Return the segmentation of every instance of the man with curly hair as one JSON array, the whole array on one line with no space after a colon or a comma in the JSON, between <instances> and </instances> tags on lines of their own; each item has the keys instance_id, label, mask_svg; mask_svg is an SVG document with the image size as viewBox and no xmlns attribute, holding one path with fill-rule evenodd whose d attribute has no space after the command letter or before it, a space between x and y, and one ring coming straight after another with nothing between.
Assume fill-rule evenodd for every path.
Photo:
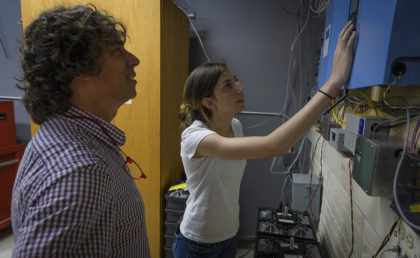
<instances>
[{"instance_id":1,"label":"man with curly hair","mask_svg":"<svg viewBox=\"0 0 420 258\"><path fill-rule=\"evenodd\" d=\"M45 11L27 27L21 51L23 55L22 63L23 77L19 86L25 93L23 100L26 108L35 123L40 124L40 128L27 146L16 177L12 201L12 224L15 238L14 257L150 257L143 200L127 166L131 159L125 159L120 147L125 143L125 133L110 123L121 105L136 96L135 68L141 61L125 49L126 29L124 25L92 5L71 7L59 7Z\"/></svg>"}]
</instances>

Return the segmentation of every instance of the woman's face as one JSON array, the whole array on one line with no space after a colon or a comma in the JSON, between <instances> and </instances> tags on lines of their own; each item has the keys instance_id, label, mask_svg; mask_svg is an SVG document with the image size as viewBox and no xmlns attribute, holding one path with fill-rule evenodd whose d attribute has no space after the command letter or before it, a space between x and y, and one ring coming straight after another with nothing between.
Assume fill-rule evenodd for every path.
<instances>
[{"instance_id":1,"label":"woman's face","mask_svg":"<svg viewBox=\"0 0 420 258\"><path fill-rule=\"evenodd\" d=\"M225 69L225 71L221 75L214 89L213 96L211 97L212 105L213 103L212 113L216 112L223 113L236 114L244 110L245 104L243 92L244 92L244 88L238 81L236 77L229 69Z\"/></svg>"}]
</instances>

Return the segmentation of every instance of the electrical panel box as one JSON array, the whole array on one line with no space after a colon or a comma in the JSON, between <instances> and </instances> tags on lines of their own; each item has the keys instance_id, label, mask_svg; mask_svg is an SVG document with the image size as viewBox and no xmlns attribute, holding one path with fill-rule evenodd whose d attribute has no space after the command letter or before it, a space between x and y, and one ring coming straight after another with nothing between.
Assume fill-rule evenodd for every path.
<instances>
[{"instance_id":1,"label":"electrical panel box","mask_svg":"<svg viewBox=\"0 0 420 258\"><path fill-rule=\"evenodd\" d=\"M377 125L386 121L388 119L373 117L375 116L362 116L354 114L346 114L346 127L344 137L344 147L353 153L355 152L357 137L358 135L367 136L371 136ZM381 130L375 133L375 135L380 136L388 136L388 130Z\"/></svg>"},{"instance_id":2,"label":"electrical panel box","mask_svg":"<svg viewBox=\"0 0 420 258\"><path fill-rule=\"evenodd\" d=\"M366 137L358 136L357 140L353 166L353 178L365 192L367 195L391 198L393 193L392 185L400 153L402 152L404 143L401 139L388 137L378 137L375 139L370 139Z\"/></svg>"},{"instance_id":3,"label":"electrical panel box","mask_svg":"<svg viewBox=\"0 0 420 258\"><path fill-rule=\"evenodd\" d=\"M312 180L310 174L304 174L292 173L292 202L291 209L302 212L306 210L312 213L314 220L319 221L320 208L321 202L322 180L320 181L316 175L312 175Z\"/></svg>"},{"instance_id":4,"label":"electrical panel box","mask_svg":"<svg viewBox=\"0 0 420 258\"><path fill-rule=\"evenodd\" d=\"M347 151L347 150L344 146L344 142L345 130L341 128L331 128L330 131L329 144L333 147L338 151Z\"/></svg>"},{"instance_id":5,"label":"electrical panel box","mask_svg":"<svg viewBox=\"0 0 420 258\"><path fill-rule=\"evenodd\" d=\"M398 72L402 72L404 76L395 84L398 86L420 84L420 35L417 30L420 26L420 20L417 13L420 9L420 1L412 0L331 0L327 12L322 48L319 60L318 87L322 86L328 79L332 71L333 59L339 33L344 26L350 19L355 22L357 34L352 72L348 83L349 89L380 85L388 85L397 78Z\"/></svg>"}]
</instances>

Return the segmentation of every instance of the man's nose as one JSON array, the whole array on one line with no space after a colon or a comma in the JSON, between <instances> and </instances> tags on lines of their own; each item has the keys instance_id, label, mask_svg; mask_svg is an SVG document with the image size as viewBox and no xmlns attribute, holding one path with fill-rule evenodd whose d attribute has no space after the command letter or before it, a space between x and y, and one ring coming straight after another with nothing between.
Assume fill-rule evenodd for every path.
<instances>
[{"instance_id":1,"label":"man's nose","mask_svg":"<svg viewBox=\"0 0 420 258\"><path fill-rule=\"evenodd\" d=\"M127 52L128 56L128 60L130 67L134 67L133 68L140 64L140 60L135 55L128 51Z\"/></svg>"}]
</instances>

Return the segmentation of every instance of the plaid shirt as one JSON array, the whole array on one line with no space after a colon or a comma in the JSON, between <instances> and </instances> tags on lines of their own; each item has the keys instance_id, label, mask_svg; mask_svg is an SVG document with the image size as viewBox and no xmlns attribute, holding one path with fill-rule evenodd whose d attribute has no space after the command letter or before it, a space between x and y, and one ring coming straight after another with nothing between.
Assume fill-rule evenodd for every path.
<instances>
[{"instance_id":1,"label":"plaid shirt","mask_svg":"<svg viewBox=\"0 0 420 258\"><path fill-rule=\"evenodd\" d=\"M12 224L14 232L15 242L13 257L150 257L145 221L143 200L135 183L123 169L125 160L117 148L96 123L85 119L77 119L56 115L44 122L25 150L15 181L12 200ZM76 107L72 106L65 115L70 116L83 116L92 118L102 125L120 147L125 143L125 136L123 132L111 124Z\"/></svg>"}]
</instances>

